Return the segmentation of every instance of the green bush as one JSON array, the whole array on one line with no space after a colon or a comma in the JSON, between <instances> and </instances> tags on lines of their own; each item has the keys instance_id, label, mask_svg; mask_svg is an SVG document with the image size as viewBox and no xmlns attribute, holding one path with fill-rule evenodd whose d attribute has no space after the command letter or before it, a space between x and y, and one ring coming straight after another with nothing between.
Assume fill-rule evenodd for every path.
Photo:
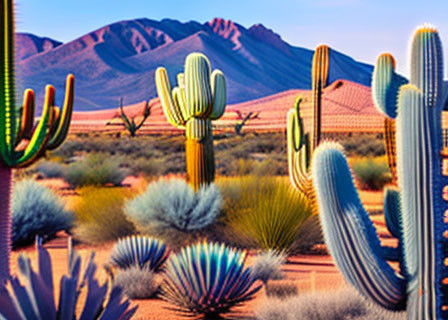
<instances>
[{"instance_id":1,"label":"green bush","mask_svg":"<svg viewBox=\"0 0 448 320\"><path fill-rule=\"evenodd\" d=\"M12 201L12 240L13 246L32 244L38 235L44 239L53 237L59 231L64 230L69 231L72 226L73 218L73 214L65 209L64 203L49 189L31 180L25 180L18 183L14 186Z\"/></svg>"},{"instance_id":2,"label":"green bush","mask_svg":"<svg viewBox=\"0 0 448 320\"><path fill-rule=\"evenodd\" d=\"M77 239L84 242L94 244L117 240L123 237L129 236L135 232L134 226L126 217L123 211L123 207L126 200L132 196L133 191L125 188L109 188L88 186L77 190L79 197L74 204L74 211L76 218L76 227L74 230L74 234Z\"/></svg>"},{"instance_id":3,"label":"green bush","mask_svg":"<svg viewBox=\"0 0 448 320\"><path fill-rule=\"evenodd\" d=\"M121 168L121 161L117 158L111 158L104 154L92 154L84 157L68 166L65 171L64 178L72 187L81 187L90 185L101 186L108 185L119 186L126 177L128 173L125 169Z\"/></svg>"},{"instance_id":4,"label":"green bush","mask_svg":"<svg viewBox=\"0 0 448 320\"><path fill-rule=\"evenodd\" d=\"M59 178L63 177L64 171L64 166L61 164L57 162L49 161L42 161L37 164L35 168L35 172L43 177L48 178Z\"/></svg>"},{"instance_id":5,"label":"green bush","mask_svg":"<svg viewBox=\"0 0 448 320\"><path fill-rule=\"evenodd\" d=\"M377 158L356 158L351 160L351 166L356 178L360 185L361 189L376 190L381 190L385 185L391 181L391 174L386 161L384 157Z\"/></svg>"},{"instance_id":6,"label":"green bush","mask_svg":"<svg viewBox=\"0 0 448 320\"><path fill-rule=\"evenodd\" d=\"M220 186L225 198L225 205L224 209L226 222L230 229L230 237L245 245L254 246L261 249L289 250L296 240L303 232L307 232L304 228L313 216L309 200L305 196L291 188L289 181L280 178L258 177L245 177L236 179L227 179L222 181ZM314 239L320 238L320 234L311 235Z\"/></svg>"}]
</instances>

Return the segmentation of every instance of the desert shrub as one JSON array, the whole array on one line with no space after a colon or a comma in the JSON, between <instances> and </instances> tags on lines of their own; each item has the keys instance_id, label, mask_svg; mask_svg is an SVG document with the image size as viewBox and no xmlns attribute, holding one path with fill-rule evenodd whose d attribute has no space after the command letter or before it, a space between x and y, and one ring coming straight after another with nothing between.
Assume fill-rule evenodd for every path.
<instances>
[{"instance_id":1,"label":"desert shrub","mask_svg":"<svg viewBox=\"0 0 448 320\"><path fill-rule=\"evenodd\" d=\"M289 281L291 280L286 281L280 280L282 281L272 281L266 284L265 287L266 295L269 297L274 297L282 299L293 296L297 296L298 294L298 289L297 284L293 281Z\"/></svg>"},{"instance_id":2,"label":"desert shrub","mask_svg":"<svg viewBox=\"0 0 448 320\"><path fill-rule=\"evenodd\" d=\"M139 175L148 176L152 177L153 176L162 176L165 172L165 161L162 157L152 158L140 157L135 159L133 158L129 159L129 168L131 173L136 176Z\"/></svg>"},{"instance_id":3,"label":"desert shrub","mask_svg":"<svg viewBox=\"0 0 448 320\"><path fill-rule=\"evenodd\" d=\"M171 255L166 264L165 278L162 284L161 290L163 299L175 305L180 314L192 317L202 317L206 319L222 319L221 315L229 313L233 307L251 299L261 287L254 284L258 281L253 275L251 268L245 268L246 252L228 247L223 244L205 242L185 247L177 254Z\"/></svg>"},{"instance_id":4,"label":"desert shrub","mask_svg":"<svg viewBox=\"0 0 448 320\"><path fill-rule=\"evenodd\" d=\"M265 177L245 177L247 178L231 179L226 180L221 185L225 199L225 220L231 231L231 237L235 238L244 245L251 245L261 249L288 250L295 240L303 232L307 222L311 219L312 213L310 202L304 195L292 189L288 180Z\"/></svg>"},{"instance_id":5,"label":"desert shrub","mask_svg":"<svg viewBox=\"0 0 448 320\"><path fill-rule=\"evenodd\" d=\"M261 280L266 286L268 280L277 280L283 278L283 274L281 270L282 265L286 262L286 254L282 252L277 252L272 250L268 250L256 256L254 262L252 266L254 276Z\"/></svg>"},{"instance_id":6,"label":"desert shrub","mask_svg":"<svg viewBox=\"0 0 448 320\"><path fill-rule=\"evenodd\" d=\"M72 187L79 187L91 185L102 186L110 184L118 187L128 174L127 170L120 167L120 162L118 158L109 157L103 154L92 154L86 156L75 162L67 166L64 178Z\"/></svg>"},{"instance_id":7,"label":"desert shrub","mask_svg":"<svg viewBox=\"0 0 448 320\"><path fill-rule=\"evenodd\" d=\"M368 157L373 157L382 156L385 154L384 143L383 139L375 136L369 135L356 135L351 137L347 137L340 139L343 145L345 150L349 156Z\"/></svg>"},{"instance_id":8,"label":"desert shrub","mask_svg":"<svg viewBox=\"0 0 448 320\"><path fill-rule=\"evenodd\" d=\"M305 319L310 320L386 320L398 319L403 320L406 318L405 313L394 313L385 311L371 304L358 295L358 293L352 289L345 288L341 290L324 292L310 293L284 299L272 298L255 309L256 320L301 320Z\"/></svg>"},{"instance_id":9,"label":"desert shrub","mask_svg":"<svg viewBox=\"0 0 448 320\"><path fill-rule=\"evenodd\" d=\"M168 256L168 250L163 242L149 237L141 236L132 236L121 239L117 242L112 250L111 257L111 265L116 266L121 269L128 269L133 267L137 267L141 269L146 269L157 272L161 269Z\"/></svg>"},{"instance_id":10,"label":"desert shrub","mask_svg":"<svg viewBox=\"0 0 448 320\"><path fill-rule=\"evenodd\" d=\"M42 161L37 164L35 168L35 172L40 175L46 178L59 178L63 176L64 172L64 166L61 164L57 162L49 161Z\"/></svg>"},{"instance_id":11,"label":"desert shrub","mask_svg":"<svg viewBox=\"0 0 448 320\"><path fill-rule=\"evenodd\" d=\"M351 165L354 173L359 183L361 188L371 190L381 190L385 185L391 181L391 174L388 165L383 157L379 158L356 158L351 160Z\"/></svg>"},{"instance_id":12,"label":"desert shrub","mask_svg":"<svg viewBox=\"0 0 448 320\"><path fill-rule=\"evenodd\" d=\"M142 194L131 200L126 203L125 208L126 215L132 220L140 231L148 234L165 235L178 232L185 233L192 232L203 229L214 223L221 209L222 203L222 197L219 189L214 184L202 188L196 192L183 180L174 180L160 180L149 185L146 191Z\"/></svg>"},{"instance_id":13,"label":"desert shrub","mask_svg":"<svg viewBox=\"0 0 448 320\"><path fill-rule=\"evenodd\" d=\"M155 296L159 288L159 282L156 274L148 268L140 268L137 266L133 266L126 269L120 269L117 273L113 280L114 285L122 288L123 292L128 298L133 299L146 299L151 298Z\"/></svg>"},{"instance_id":14,"label":"desert shrub","mask_svg":"<svg viewBox=\"0 0 448 320\"><path fill-rule=\"evenodd\" d=\"M135 231L133 224L128 220L123 211L123 207L126 200L132 196L133 191L125 188L112 188L88 186L77 190L79 197L74 203L74 211L76 218L76 227L74 230L75 237L83 242L92 243L101 243L118 239L133 234Z\"/></svg>"},{"instance_id":15,"label":"desert shrub","mask_svg":"<svg viewBox=\"0 0 448 320\"><path fill-rule=\"evenodd\" d=\"M73 214L65 209L65 206L61 199L56 196L51 190L31 180L24 180L14 185L12 201L12 241L14 246L24 245L29 244L34 242L36 236L38 235L45 239L53 236L59 231L64 230L69 231L72 226L73 218Z\"/></svg>"}]
</instances>

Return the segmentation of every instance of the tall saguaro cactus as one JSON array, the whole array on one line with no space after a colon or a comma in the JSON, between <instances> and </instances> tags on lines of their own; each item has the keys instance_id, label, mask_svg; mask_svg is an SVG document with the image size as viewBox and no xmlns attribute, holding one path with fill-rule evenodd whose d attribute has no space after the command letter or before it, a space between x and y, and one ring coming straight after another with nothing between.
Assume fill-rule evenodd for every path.
<instances>
[{"instance_id":1,"label":"tall saguaro cactus","mask_svg":"<svg viewBox=\"0 0 448 320\"><path fill-rule=\"evenodd\" d=\"M42 113L40 120L34 129L34 92L30 90L25 90L23 106L19 108L16 105L16 101L14 70L14 5L12 0L1 0L0 7L0 22L3 28L0 41L0 66L2 71L0 79L0 282L4 282L9 275L9 261L11 242L11 212L10 203L12 184L12 168L27 166L39 158L47 150L54 149L61 145L67 135L73 107L74 93L74 78L72 74L67 77L66 95L62 112L55 105L55 89L51 86L46 86L46 95Z\"/></svg>"},{"instance_id":2,"label":"tall saguaro cactus","mask_svg":"<svg viewBox=\"0 0 448 320\"><path fill-rule=\"evenodd\" d=\"M386 220L391 233L398 237L399 245L396 249L401 272L395 272L387 262L389 250L382 248L374 228L359 199L345 157L338 147L326 144L317 149L313 163L313 173L325 237L333 257L346 279L364 295L385 308L396 310L407 309L408 319L419 320L448 319L448 268L445 263L448 253L446 214L447 202L442 198L443 188L448 181L442 174L442 162L441 149L442 143L441 114L444 102L442 91L443 77L442 45L437 30L430 26L423 26L417 30L412 43L410 84L398 86L391 68L374 84L388 89L376 100L386 102L398 95L397 109L391 109L384 103L386 113L397 113L397 169L400 194L392 190L386 191L385 206Z\"/></svg>"},{"instance_id":3,"label":"tall saguaro cactus","mask_svg":"<svg viewBox=\"0 0 448 320\"><path fill-rule=\"evenodd\" d=\"M303 121L300 115L300 105L303 101L303 97L298 97L294 107L288 112L287 119L287 136L288 158L289 175L292 183L295 188L307 195L311 195L313 192L310 170L311 158L314 151L321 141L321 132L322 94L323 90L328 84L329 60L330 48L324 44L316 48L313 58L312 67L312 102L313 106L312 119L312 129L310 133L305 133L304 128Z\"/></svg>"},{"instance_id":4,"label":"tall saguaro cactus","mask_svg":"<svg viewBox=\"0 0 448 320\"><path fill-rule=\"evenodd\" d=\"M210 63L206 56L200 53L192 53L187 56L185 63L185 71L177 76L177 85L172 91L166 69L160 66L156 71L156 82L157 92L162 104L164 113L169 123L176 127L186 129L186 155L187 177L189 182L195 190L214 181L215 172L212 121L218 119L223 115L226 105L226 84L224 74L219 70L211 71Z\"/></svg>"}]
</instances>

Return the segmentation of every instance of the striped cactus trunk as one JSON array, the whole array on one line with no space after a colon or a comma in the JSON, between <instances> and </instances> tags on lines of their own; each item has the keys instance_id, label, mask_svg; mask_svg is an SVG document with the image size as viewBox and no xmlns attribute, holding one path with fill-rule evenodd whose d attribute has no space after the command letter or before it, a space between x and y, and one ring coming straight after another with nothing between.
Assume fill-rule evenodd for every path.
<instances>
[{"instance_id":1,"label":"striped cactus trunk","mask_svg":"<svg viewBox=\"0 0 448 320\"><path fill-rule=\"evenodd\" d=\"M11 197L12 179L12 170L6 167L0 166L0 284L5 282L9 275L9 254L11 247L11 205L10 201Z\"/></svg>"},{"instance_id":2,"label":"striped cactus trunk","mask_svg":"<svg viewBox=\"0 0 448 320\"><path fill-rule=\"evenodd\" d=\"M214 158L212 120L218 119L223 115L226 105L226 85L225 78L222 72L218 70L211 72L210 61L202 53L193 53L187 56L185 63L185 72L178 74L176 87L171 90L167 72L162 66L157 69L155 78L158 95L160 99L164 113L169 123L178 128L185 129L186 133L186 156L187 178L190 185L196 190L213 182L215 175L215 162Z\"/></svg>"},{"instance_id":3,"label":"striped cactus trunk","mask_svg":"<svg viewBox=\"0 0 448 320\"><path fill-rule=\"evenodd\" d=\"M443 188L448 184L448 180L442 171L442 143L441 115L444 104L443 83L443 62L441 41L437 30L430 26L424 26L417 31L412 43L410 84L398 85L393 81L404 82L391 74L390 56L384 55L379 59L374 76L374 100L385 114L396 118L397 171L399 190L387 189L385 193L384 209L387 227L392 235L398 239L399 244L396 248L382 247L371 221L359 200L346 159L339 147L332 144L326 144L317 149L313 165L313 174L326 241L332 255L345 278L365 296L385 308L393 310L407 310L408 319L417 320L448 319L448 269L445 263L448 253L448 239L444 234L448 233L446 222L447 203L443 198ZM399 261L400 273L391 268L388 261ZM396 100L396 107L391 105ZM391 99L395 94L397 99Z\"/></svg>"}]
</instances>

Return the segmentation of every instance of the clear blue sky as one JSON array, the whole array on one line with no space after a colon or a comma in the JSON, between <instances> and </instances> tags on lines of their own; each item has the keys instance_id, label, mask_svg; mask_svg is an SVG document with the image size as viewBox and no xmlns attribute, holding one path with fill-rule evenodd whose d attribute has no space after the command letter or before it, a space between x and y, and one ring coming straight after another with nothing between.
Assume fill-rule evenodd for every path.
<instances>
[{"instance_id":1,"label":"clear blue sky","mask_svg":"<svg viewBox=\"0 0 448 320\"><path fill-rule=\"evenodd\" d=\"M312 48L321 43L326 43L338 50L350 55L356 59L373 64L378 54L385 51L393 53L397 59L399 71L407 75L408 48L410 36L417 26L425 22L430 22L439 28L446 50L444 55L448 57L448 0L289 0L109 0L17 0L17 31L33 33L42 36L47 36L65 42L71 40L105 25L120 20L144 17L157 20L171 18L183 21L195 20L202 23L210 20L214 17L221 17L232 20L248 27L256 23L261 23L277 32L289 43L298 46Z\"/></svg>"}]
</instances>

